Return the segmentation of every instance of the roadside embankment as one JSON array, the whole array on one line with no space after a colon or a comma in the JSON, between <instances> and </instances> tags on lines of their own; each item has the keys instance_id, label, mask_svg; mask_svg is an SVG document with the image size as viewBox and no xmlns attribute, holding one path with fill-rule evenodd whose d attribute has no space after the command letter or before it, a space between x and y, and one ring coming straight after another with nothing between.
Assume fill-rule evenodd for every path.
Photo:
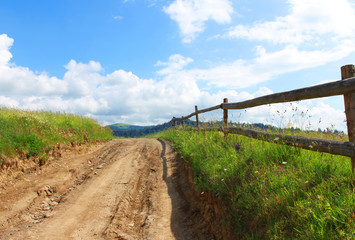
<instances>
[{"instance_id":1,"label":"roadside embankment","mask_svg":"<svg viewBox=\"0 0 355 240\"><path fill-rule=\"evenodd\" d=\"M355 239L355 187L351 170L351 166L347 157L315 152L278 144L264 142L233 134L224 135L223 133L176 129L162 133L159 137L169 140L186 164L189 182L186 186L193 185L197 192L194 196L201 201L195 201L198 205L204 219L213 230L213 234L221 239ZM225 234L229 232L233 233L235 238ZM329 135L330 138L336 138L336 135Z\"/></svg>"},{"instance_id":2,"label":"roadside embankment","mask_svg":"<svg viewBox=\"0 0 355 240\"><path fill-rule=\"evenodd\" d=\"M16 170L25 171L35 167L39 167L49 161L57 158L67 151L72 150L79 151L83 151L90 145L112 139L112 132L107 128L102 127L99 123L92 119L87 118L70 114L46 112L25 111L13 109L0 108L0 170L4 171L18 169Z\"/></svg>"}]
</instances>

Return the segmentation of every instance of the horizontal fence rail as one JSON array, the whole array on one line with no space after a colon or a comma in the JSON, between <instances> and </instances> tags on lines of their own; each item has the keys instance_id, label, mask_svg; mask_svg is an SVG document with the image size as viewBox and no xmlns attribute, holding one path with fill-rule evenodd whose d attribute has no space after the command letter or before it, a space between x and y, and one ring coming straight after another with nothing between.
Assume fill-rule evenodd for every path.
<instances>
[{"instance_id":1,"label":"horizontal fence rail","mask_svg":"<svg viewBox=\"0 0 355 240\"><path fill-rule=\"evenodd\" d=\"M345 65L341 69L342 80L327 83L305 88L284 92L272 94L245 101L232 103L228 103L228 99L225 98L223 103L218 105L200 110L195 105L195 112L180 118L173 117L173 126L175 126L177 121L181 121L184 126L184 121L196 115L197 128L199 129L198 114L209 112L219 109L223 109L223 127L219 129L211 128L204 130L219 130L228 133L238 134L257 139L272 142L299 147L305 149L350 157L352 166L352 171L354 174L355 162L355 69L354 65ZM245 109L263 105L289 102L334 96L337 95L344 95L345 113L346 113L349 142L336 141L332 140L305 137L290 135L276 134L250 129L239 127L228 127L228 110Z\"/></svg>"},{"instance_id":2,"label":"horizontal fence rail","mask_svg":"<svg viewBox=\"0 0 355 240\"><path fill-rule=\"evenodd\" d=\"M303 100L341 95L349 93L355 92L355 77L349 79L323 84L307 88L300 89L286 92L273 94L269 95L238 103L230 103L222 104L221 108L230 109L241 109L254 107L262 105L289 102Z\"/></svg>"},{"instance_id":3,"label":"horizontal fence rail","mask_svg":"<svg viewBox=\"0 0 355 240\"><path fill-rule=\"evenodd\" d=\"M228 133L232 133L242 135L253 138L265 141L284 144L287 145L299 147L305 149L333 154L337 155L341 155L349 157L355 157L355 145L349 142L338 141L325 139L304 137L300 136L290 135L277 134L269 133L251 129L247 129L239 127L228 127L221 130Z\"/></svg>"},{"instance_id":4,"label":"horizontal fence rail","mask_svg":"<svg viewBox=\"0 0 355 240\"><path fill-rule=\"evenodd\" d=\"M183 117L179 118L173 118L173 120L178 121L186 120L198 114L204 113L219 109L228 109L233 110L249 108L269 104L290 102L318 98L342 95L355 92L355 77L347 79L324 84L318 85L312 87L299 89L291 91L273 94L268 95L245 101L241 102L233 103L224 103L208 108L200 110Z\"/></svg>"}]
</instances>

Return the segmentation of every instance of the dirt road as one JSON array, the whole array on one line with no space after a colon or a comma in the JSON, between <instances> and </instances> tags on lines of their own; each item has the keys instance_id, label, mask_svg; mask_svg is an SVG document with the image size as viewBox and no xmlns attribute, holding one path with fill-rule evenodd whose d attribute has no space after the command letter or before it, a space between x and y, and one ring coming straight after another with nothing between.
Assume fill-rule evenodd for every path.
<instances>
[{"instance_id":1,"label":"dirt road","mask_svg":"<svg viewBox=\"0 0 355 240\"><path fill-rule=\"evenodd\" d=\"M34 172L22 175L16 179L0 186L0 239L165 239L213 239L206 229L200 226L196 227L189 213L189 203L175 180L179 163L169 144L163 140L149 139L122 139L111 141L95 148L90 152L83 154L74 154L55 161Z\"/></svg>"}]
</instances>

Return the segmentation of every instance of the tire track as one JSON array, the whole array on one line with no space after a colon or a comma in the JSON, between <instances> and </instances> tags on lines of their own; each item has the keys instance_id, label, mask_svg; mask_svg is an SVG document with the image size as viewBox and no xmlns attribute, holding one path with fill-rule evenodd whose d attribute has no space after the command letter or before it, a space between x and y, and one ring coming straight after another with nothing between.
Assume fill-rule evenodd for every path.
<instances>
[{"instance_id":1,"label":"tire track","mask_svg":"<svg viewBox=\"0 0 355 240\"><path fill-rule=\"evenodd\" d=\"M13 214L12 219L0 228L1 239L142 239L213 239L208 235L195 234L189 215L189 205L183 197L175 179L178 165L178 161L170 146L164 140L146 139L118 139L110 142L94 153L79 156L63 160L61 168L50 166L42 173L29 179L28 186L33 182L40 182L48 188L41 188L43 194L36 196L26 209ZM43 213L42 217L36 220L33 218L35 211ZM37 188L26 189L26 183L22 182L22 190L30 192ZM56 197L56 203L50 202ZM40 208L44 204L46 209ZM4 219L0 218L0 223Z\"/></svg>"}]
</instances>

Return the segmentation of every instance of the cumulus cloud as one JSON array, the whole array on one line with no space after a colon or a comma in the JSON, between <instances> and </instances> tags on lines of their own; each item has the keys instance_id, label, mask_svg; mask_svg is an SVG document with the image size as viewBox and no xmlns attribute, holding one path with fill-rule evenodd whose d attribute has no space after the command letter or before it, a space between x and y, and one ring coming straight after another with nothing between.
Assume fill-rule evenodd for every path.
<instances>
[{"instance_id":1,"label":"cumulus cloud","mask_svg":"<svg viewBox=\"0 0 355 240\"><path fill-rule=\"evenodd\" d=\"M156 72L161 75L171 76L185 74L183 77L205 82L210 86L224 88L226 87L236 89L249 87L270 80L279 75L295 71L321 66L328 63L342 59L355 51L355 41L344 41L334 48L319 50L301 50L297 47L293 45L288 45L281 49L273 52L269 52L262 46L257 46L254 59L247 60L240 59L229 63L222 63L209 68L201 68L187 69L186 66L194 60L180 55L172 55L167 63L158 62L157 66L164 66L163 70Z\"/></svg>"},{"instance_id":2,"label":"cumulus cloud","mask_svg":"<svg viewBox=\"0 0 355 240\"><path fill-rule=\"evenodd\" d=\"M200 81L204 81L208 86L221 88L230 87L235 89L248 87L271 80L277 76L287 73L321 66L344 58L355 52L355 15L354 6L347 0L334 1L330 0L288 0L289 8L289 15L276 17L274 21L259 21L251 25L238 25L230 29L226 37L259 41L267 41L266 45L256 45L254 58L248 59L237 59L231 62L219 63L212 67L191 69L187 70L186 66L194 60L177 54L171 56L168 62L158 62L156 66L164 66L157 74L167 76L179 74ZM164 9L172 18L178 22L186 41L191 41L199 31L203 31L204 27L193 30L193 27L203 26L209 15L200 9L214 9L219 7L211 7L213 1L176 0ZM226 13L233 10L229 2L219 1ZM205 14L200 15L200 10Z\"/></svg>"},{"instance_id":3,"label":"cumulus cloud","mask_svg":"<svg viewBox=\"0 0 355 240\"><path fill-rule=\"evenodd\" d=\"M142 79L132 73L121 69L105 74L100 63L93 61L83 63L72 60L64 66L66 70L63 79L49 76L45 73L36 73L25 67L18 66L10 62L11 58L10 47L14 40L3 34L0 38L0 48L1 56L8 56L0 63L0 107L13 107L34 110L46 110L66 112L92 116L103 122L112 123L121 121L139 124L153 124L169 120L175 115L179 115L189 111L190 107L201 102L205 104L214 104L216 96L200 90L195 80L182 72L171 76L172 71L178 71L193 60L179 55L174 55L170 57L168 62L160 62L156 65L164 68L161 73L165 74L160 82L152 79ZM208 102L201 101L202 98Z\"/></svg>"},{"instance_id":4,"label":"cumulus cloud","mask_svg":"<svg viewBox=\"0 0 355 240\"><path fill-rule=\"evenodd\" d=\"M6 34L2 34L1 36L0 34L0 66L4 66L5 65L9 62L12 57L12 55L9 50L10 48L13 44L13 39L8 37Z\"/></svg>"},{"instance_id":5,"label":"cumulus cloud","mask_svg":"<svg viewBox=\"0 0 355 240\"><path fill-rule=\"evenodd\" d=\"M14 99L8 97L2 96L0 96L0 107L14 108L18 108L20 106L18 101L17 101Z\"/></svg>"},{"instance_id":6,"label":"cumulus cloud","mask_svg":"<svg viewBox=\"0 0 355 240\"><path fill-rule=\"evenodd\" d=\"M335 61L342 59L350 54L355 51L355 46L353 41L345 41L345 40L338 45L332 48L319 50L301 50L297 47L293 45L288 45L280 50L273 52L267 52L265 48L261 46L257 47L257 58L256 56L255 61L254 72L268 72L270 76L273 76L304 69L311 68L327 64L327 63Z\"/></svg>"},{"instance_id":7,"label":"cumulus cloud","mask_svg":"<svg viewBox=\"0 0 355 240\"><path fill-rule=\"evenodd\" d=\"M0 107L14 107L23 109L59 111L84 115L96 118L103 123L111 123L124 122L132 124L155 124L168 121L174 116L187 115L194 111L194 106L198 105L199 109L221 104L223 98L228 97L230 102L237 102L272 93L270 89L262 87L255 92L237 91L231 88L212 93L199 89L198 80L211 80L210 74L214 74L214 79L225 71L232 73L235 66L241 69L245 68L244 73L246 77L253 71L253 67L242 61L226 66L220 66L211 70L185 69L193 59L176 54L171 56L166 62L159 61L156 65L163 69L156 71L162 80L143 79L133 73L120 69L106 75L100 63L93 61L82 63L72 60L65 66L66 70L63 79L51 77L44 73L36 73L25 67L18 66L10 62L11 57L7 57L7 61L3 61L0 65ZM335 124L340 124L343 120L344 115L321 102L317 102L308 106L314 115L321 116L326 125L328 119L336 120ZM253 109L248 110L247 115L236 118L241 114L237 111L230 111L237 121L262 122L268 121L267 106L261 110ZM4 52L8 56L12 55L9 50L13 40L5 35L0 35L0 52ZM210 117L219 120L222 116L218 111L209 115L205 115L200 118L206 120ZM259 53L259 59L265 58L268 53ZM344 129L344 125L334 125L339 129ZM276 112L276 107L271 110Z\"/></svg>"},{"instance_id":8,"label":"cumulus cloud","mask_svg":"<svg viewBox=\"0 0 355 240\"><path fill-rule=\"evenodd\" d=\"M273 21L257 22L250 26L241 24L231 28L227 35L229 37L260 41L265 40L275 44L299 44L311 41L317 41L319 44L323 42L322 36L331 35L337 40L343 38L353 37L355 34L355 27L353 23L355 20L355 11L353 5L347 0L341 0L337 1L329 0L315 0L311 1L305 0L291 0L287 1L290 6L290 13L286 16L278 17Z\"/></svg>"},{"instance_id":9,"label":"cumulus cloud","mask_svg":"<svg viewBox=\"0 0 355 240\"><path fill-rule=\"evenodd\" d=\"M91 61L87 64L82 63L78 63L74 60L72 60L64 67L68 70L64 75L63 81L67 84L68 88L66 94L71 97L77 97L89 95L93 94L97 85L101 82L103 77L100 73L102 70L100 63Z\"/></svg>"},{"instance_id":10,"label":"cumulus cloud","mask_svg":"<svg viewBox=\"0 0 355 240\"><path fill-rule=\"evenodd\" d=\"M190 63L193 62L193 59L186 57L183 56L179 54L174 54L169 57L169 61L168 62L164 62L158 61L155 66L164 66L166 67L157 72L160 75L171 74L177 71L180 71L184 67Z\"/></svg>"},{"instance_id":11,"label":"cumulus cloud","mask_svg":"<svg viewBox=\"0 0 355 240\"><path fill-rule=\"evenodd\" d=\"M0 94L5 96L10 95L18 95L27 96L35 94L47 95L47 96L55 93L64 94L67 90L67 84L55 77L49 77L46 73L36 74L27 68L25 67L17 66L9 62L11 61L12 55L9 48L13 45L14 40L5 34L1 34L0 37Z\"/></svg>"},{"instance_id":12,"label":"cumulus cloud","mask_svg":"<svg viewBox=\"0 0 355 240\"><path fill-rule=\"evenodd\" d=\"M316 0L312 1L304 0L288 0L289 8L289 15L276 17L274 21L258 21L253 24L247 25L240 24L230 29L224 37L228 37L232 39L244 39L252 41L260 41L263 45L259 45L255 47L255 58L248 61L240 60L210 69L198 70L197 73L203 79L214 85L223 86L247 87L261 82L269 80L276 76L286 73L315 67L324 65L328 63L342 59L355 52L355 15L355 10L354 5L347 0L334 1L330 0ZM217 80L217 76L223 72L223 80ZM242 82L242 78L251 80L247 82ZM233 74L232 71L239 72Z\"/></svg>"},{"instance_id":13,"label":"cumulus cloud","mask_svg":"<svg viewBox=\"0 0 355 240\"><path fill-rule=\"evenodd\" d=\"M172 19L178 23L181 32L183 36L183 42L188 43L195 39L196 35L204 31L205 27L205 22L211 19L215 21L220 24L227 23L231 23L231 15L234 11L230 0L175 0L168 6L163 9L170 17Z\"/></svg>"},{"instance_id":14,"label":"cumulus cloud","mask_svg":"<svg viewBox=\"0 0 355 240\"><path fill-rule=\"evenodd\" d=\"M304 0L288 0L290 12L287 16L278 17L273 21L259 21L251 25L244 25L240 24L230 29L225 37L250 40L255 41L260 41L265 45L259 45L255 46L255 54L254 58L248 59L238 59L232 62L223 63L207 69L195 69L188 72L196 78L203 81L210 85L220 87L244 88L268 81L282 74L324 65L331 62L340 60L355 52L355 12L354 6L347 0L336 1L328 0L316 0L312 1Z\"/></svg>"},{"instance_id":15,"label":"cumulus cloud","mask_svg":"<svg viewBox=\"0 0 355 240\"><path fill-rule=\"evenodd\" d=\"M212 68L202 69L189 69L185 68L190 61L184 61L185 57L179 55L178 59L182 60L176 71L165 71L165 69L170 69L170 65L176 64L175 61L169 61L163 64L156 65L166 67L157 72L164 77L165 82L169 81L178 83L180 81L184 84L188 84L181 89L188 89L188 85L196 89L188 94L180 96L194 96L188 103L191 107L196 104L203 107L209 107L221 103L223 98L228 97L230 102L238 102L274 93L266 87L260 87L258 91L251 93L244 91L239 91L232 90L220 91L214 94L201 91L195 83L195 81L204 81L211 85L221 87L221 89L240 89L255 85L261 82L270 80L277 75L306 68L318 66L337 59L340 59L347 55L347 50L353 46L344 46L343 52L338 49L333 49L328 52L314 51L301 51L293 46L287 46L281 51L267 53L265 49L260 46L257 50L256 57L250 62L239 60L235 62L227 64L222 64ZM232 116L230 120L241 122L266 123L281 127L293 127L305 129L324 129L333 126L337 129L347 131L344 123L345 115L343 110L338 110L324 103L324 99L317 99L300 103L284 104L276 104L269 106L264 106L248 109L246 112L242 111L231 111ZM216 115L212 114L207 114L211 118L216 120ZM194 111L190 106L190 111L186 112L186 115ZM217 115L218 121L222 115Z\"/></svg>"}]
</instances>

